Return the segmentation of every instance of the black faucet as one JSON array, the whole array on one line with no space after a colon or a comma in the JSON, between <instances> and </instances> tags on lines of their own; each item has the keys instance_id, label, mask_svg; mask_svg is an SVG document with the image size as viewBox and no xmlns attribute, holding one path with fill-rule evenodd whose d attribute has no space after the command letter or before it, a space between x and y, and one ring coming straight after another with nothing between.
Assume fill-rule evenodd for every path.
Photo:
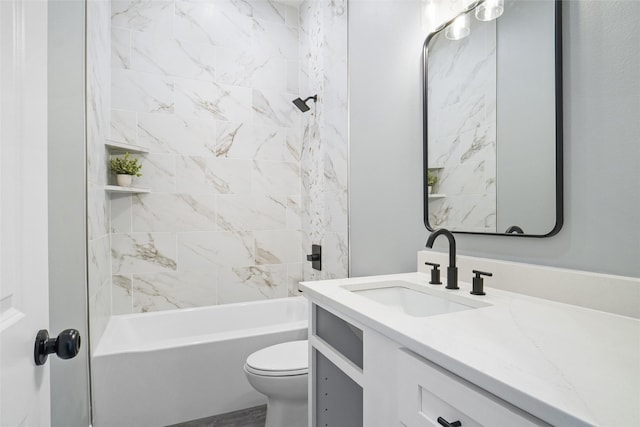
<instances>
[{"instance_id":1,"label":"black faucet","mask_svg":"<svg viewBox=\"0 0 640 427\"><path fill-rule=\"evenodd\" d=\"M433 231L429 236L425 247L432 248L435 240L438 236L442 235L446 236L449 242L449 265L447 268L447 282L446 289L459 289L457 282L456 252L456 243L453 234L447 229L442 228Z\"/></svg>"}]
</instances>

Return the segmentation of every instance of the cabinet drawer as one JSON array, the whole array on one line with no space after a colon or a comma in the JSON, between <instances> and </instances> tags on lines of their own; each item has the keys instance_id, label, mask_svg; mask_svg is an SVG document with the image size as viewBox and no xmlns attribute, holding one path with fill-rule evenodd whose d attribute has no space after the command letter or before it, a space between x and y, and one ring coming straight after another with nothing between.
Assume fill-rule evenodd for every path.
<instances>
[{"instance_id":1,"label":"cabinet drawer","mask_svg":"<svg viewBox=\"0 0 640 427\"><path fill-rule=\"evenodd\" d=\"M407 427L442 426L438 422L439 416L453 425L465 427L488 426L513 426L524 427L549 425L542 421L468 382L419 356L405 349L400 349L398 357L398 412L400 424ZM460 424L452 424L456 421Z\"/></svg>"}]
</instances>

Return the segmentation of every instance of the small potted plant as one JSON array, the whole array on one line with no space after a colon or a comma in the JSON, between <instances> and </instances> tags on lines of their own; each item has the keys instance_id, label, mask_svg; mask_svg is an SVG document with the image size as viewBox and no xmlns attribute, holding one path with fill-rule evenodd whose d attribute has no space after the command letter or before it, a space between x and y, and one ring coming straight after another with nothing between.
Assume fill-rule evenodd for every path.
<instances>
[{"instance_id":1,"label":"small potted plant","mask_svg":"<svg viewBox=\"0 0 640 427\"><path fill-rule=\"evenodd\" d=\"M438 180L438 176L435 173L428 170L427 172L427 176L428 194L431 194L433 186L437 184Z\"/></svg>"},{"instance_id":2,"label":"small potted plant","mask_svg":"<svg viewBox=\"0 0 640 427\"><path fill-rule=\"evenodd\" d=\"M135 176L139 177L142 176L140 172L142 165L138 163L138 159L131 159L128 152L122 157L115 157L110 160L110 168L112 173L116 175L117 185L124 187L130 187L132 182L132 177Z\"/></svg>"}]
</instances>

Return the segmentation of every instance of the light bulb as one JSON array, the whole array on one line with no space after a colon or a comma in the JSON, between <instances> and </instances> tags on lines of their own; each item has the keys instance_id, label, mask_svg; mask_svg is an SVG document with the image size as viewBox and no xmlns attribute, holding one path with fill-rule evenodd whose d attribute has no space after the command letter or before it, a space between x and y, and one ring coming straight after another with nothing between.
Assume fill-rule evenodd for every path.
<instances>
[{"instance_id":1,"label":"light bulb","mask_svg":"<svg viewBox=\"0 0 640 427\"><path fill-rule=\"evenodd\" d=\"M475 14L476 18L480 21L490 21L496 19L502 15L504 11L504 0L486 0L475 8Z\"/></svg>"},{"instance_id":2,"label":"light bulb","mask_svg":"<svg viewBox=\"0 0 640 427\"><path fill-rule=\"evenodd\" d=\"M434 0L427 0L422 2L423 12L423 28L431 32L437 27L436 23L438 22L438 13L436 4Z\"/></svg>"},{"instance_id":3,"label":"light bulb","mask_svg":"<svg viewBox=\"0 0 640 427\"><path fill-rule=\"evenodd\" d=\"M469 14L464 14L457 17L445 30L445 37L450 40L459 40L464 38L468 36L470 32L470 21Z\"/></svg>"}]
</instances>

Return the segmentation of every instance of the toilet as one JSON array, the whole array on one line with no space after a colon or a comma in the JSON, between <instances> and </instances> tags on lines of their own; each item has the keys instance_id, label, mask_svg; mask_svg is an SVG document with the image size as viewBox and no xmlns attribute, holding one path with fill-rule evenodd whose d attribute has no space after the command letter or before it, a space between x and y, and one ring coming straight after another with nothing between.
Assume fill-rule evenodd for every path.
<instances>
[{"instance_id":1,"label":"toilet","mask_svg":"<svg viewBox=\"0 0 640 427\"><path fill-rule=\"evenodd\" d=\"M308 390L308 340L301 340L282 343L264 348L253 353L247 358L244 368L245 373L249 382L255 390L267 396L268 401L265 427L306 427L308 422L308 406L307 402Z\"/></svg>"}]
</instances>

